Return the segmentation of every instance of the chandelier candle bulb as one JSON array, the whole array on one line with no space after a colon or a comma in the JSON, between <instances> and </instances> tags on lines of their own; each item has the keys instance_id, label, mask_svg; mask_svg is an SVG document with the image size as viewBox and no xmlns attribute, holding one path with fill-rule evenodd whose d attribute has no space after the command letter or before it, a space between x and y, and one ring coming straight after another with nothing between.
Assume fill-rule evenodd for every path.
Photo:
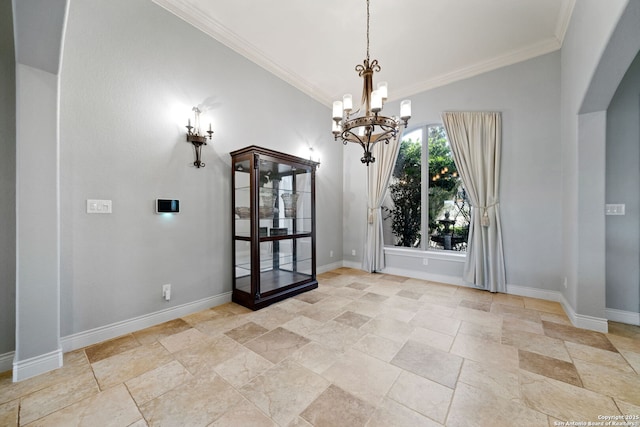
<instances>
[{"instance_id":1,"label":"chandelier candle bulb","mask_svg":"<svg viewBox=\"0 0 640 427\"><path fill-rule=\"evenodd\" d=\"M343 109L343 105L342 101L334 101L333 104L333 118L334 120L338 120L342 119Z\"/></svg>"},{"instance_id":2,"label":"chandelier candle bulb","mask_svg":"<svg viewBox=\"0 0 640 427\"><path fill-rule=\"evenodd\" d=\"M405 121L406 123L411 116L411 101L409 100L403 100L400 105L400 111L401 119Z\"/></svg>"},{"instance_id":3,"label":"chandelier candle bulb","mask_svg":"<svg viewBox=\"0 0 640 427\"><path fill-rule=\"evenodd\" d=\"M387 82L379 82L377 86L378 92L379 92L383 102L387 100L388 96L388 86Z\"/></svg>"},{"instance_id":4,"label":"chandelier candle bulb","mask_svg":"<svg viewBox=\"0 0 640 427\"><path fill-rule=\"evenodd\" d=\"M335 135L339 134L341 132L341 128L339 122L332 120L332 131L334 134Z\"/></svg>"},{"instance_id":5,"label":"chandelier candle bulb","mask_svg":"<svg viewBox=\"0 0 640 427\"><path fill-rule=\"evenodd\" d=\"M343 97L343 107L344 111L348 113L352 110L353 106L352 94L345 94ZM334 115L335 117L335 112Z\"/></svg>"},{"instance_id":6,"label":"chandelier candle bulb","mask_svg":"<svg viewBox=\"0 0 640 427\"><path fill-rule=\"evenodd\" d=\"M378 89L371 92L371 109L374 113L378 113L382 108L382 98Z\"/></svg>"}]
</instances>

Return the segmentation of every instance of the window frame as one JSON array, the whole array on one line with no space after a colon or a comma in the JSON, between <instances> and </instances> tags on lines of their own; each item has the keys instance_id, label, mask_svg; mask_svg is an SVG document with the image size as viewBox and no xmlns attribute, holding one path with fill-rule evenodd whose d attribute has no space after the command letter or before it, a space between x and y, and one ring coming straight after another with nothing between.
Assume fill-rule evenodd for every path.
<instances>
[{"instance_id":1,"label":"window frame","mask_svg":"<svg viewBox=\"0 0 640 427\"><path fill-rule=\"evenodd\" d=\"M428 141L429 129L433 127L444 127L443 123L431 123L421 124L406 128L403 132L400 138L400 144L406 136L419 130L421 134L421 216L420 232L422 237L419 247L414 248L397 246L384 242L384 251L398 255L408 255L411 253L421 252L430 254L428 257L423 255L417 256L424 259L429 258L445 260L454 260L458 261L466 259L466 251L440 250L433 249L429 247L429 187L430 183L429 178L429 156Z\"/></svg>"}]
</instances>

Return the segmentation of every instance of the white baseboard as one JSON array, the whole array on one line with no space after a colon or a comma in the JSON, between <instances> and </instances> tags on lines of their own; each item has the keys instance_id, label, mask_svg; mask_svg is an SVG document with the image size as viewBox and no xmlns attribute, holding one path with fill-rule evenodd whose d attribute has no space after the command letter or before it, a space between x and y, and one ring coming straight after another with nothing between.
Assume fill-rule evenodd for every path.
<instances>
[{"instance_id":1,"label":"white baseboard","mask_svg":"<svg viewBox=\"0 0 640 427\"><path fill-rule=\"evenodd\" d=\"M343 267L343 261L338 261L333 263L324 265L322 266L318 266L316 269L316 274L320 274L333 270Z\"/></svg>"},{"instance_id":2,"label":"white baseboard","mask_svg":"<svg viewBox=\"0 0 640 427\"><path fill-rule=\"evenodd\" d=\"M640 326L640 313L634 312L625 311L616 309L606 308L605 312L607 319L613 321L633 325Z\"/></svg>"},{"instance_id":3,"label":"white baseboard","mask_svg":"<svg viewBox=\"0 0 640 427\"><path fill-rule=\"evenodd\" d=\"M362 262L347 261L343 261L342 263L343 265L341 266L355 269L362 269Z\"/></svg>"},{"instance_id":4,"label":"white baseboard","mask_svg":"<svg viewBox=\"0 0 640 427\"><path fill-rule=\"evenodd\" d=\"M7 371L11 371L13 368L13 362L15 354L15 352L7 352L9 353L1 354L0 357L0 373L6 372Z\"/></svg>"},{"instance_id":5,"label":"white baseboard","mask_svg":"<svg viewBox=\"0 0 640 427\"><path fill-rule=\"evenodd\" d=\"M517 285L507 284L507 293L509 294L521 296L558 302L562 304L564 297L560 292L542 289L528 287L522 286Z\"/></svg>"},{"instance_id":6,"label":"white baseboard","mask_svg":"<svg viewBox=\"0 0 640 427\"><path fill-rule=\"evenodd\" d=\"M557 291L554 291L507 284L507 293L522 296L558 302L560 303L573 325L580 328L606 333L608 332L608 326L607 319L600 318L576 313L573 307L568 302L562 293Z\"/></svg>"},{"instance_id":7,"label":"white baseboard","mask_svg":"<svg viewBox=\"0 0 640 427\"><path fill-rule=\"evenodd\" d=\"M23 360L13 362L13 381L16 382L24 380L50 371L62 367L63 363L63 352L61 348L59 349L48 353Z\"/></svg>"},{"instance_id":8,"label":"white baseboard","mask_svg":"<svg viewBox=\"0 0 640 427\"><path fill-rule=\"evenodd\" d=\"M470 286L465 283L461 277L435 274L422 271L404 269L393 267L388 267L382 270L382 273L386 274L395 275L406 277L453 285L468 287Z\"/></svg>"},{"instance_id":9,"label":"white baseboard","mask_svg":"<svg viewBox=\"0 0 640 427\"><path fill-rule=\"evenodd\" d=\"M604 333L608 333L608 323L607 319L592 316L577 314L572 308L570 311L566 308L568 305L563 304L567 313L573 324L577 327L591 330Z\"/></svg>"},{"instance_id":10,"label":"white baseboard","mask_svg":"<svg viewBox=\"0 0 640 427\"><path fill-rule=\"evenodd\" d=\"M206 309L232 301L231 300L231 291L226 293L173 307L134 318L78 333L61 338L62 348L64 352L68 352L114 338L184 316Z\"/></svg>"}]
</instances>

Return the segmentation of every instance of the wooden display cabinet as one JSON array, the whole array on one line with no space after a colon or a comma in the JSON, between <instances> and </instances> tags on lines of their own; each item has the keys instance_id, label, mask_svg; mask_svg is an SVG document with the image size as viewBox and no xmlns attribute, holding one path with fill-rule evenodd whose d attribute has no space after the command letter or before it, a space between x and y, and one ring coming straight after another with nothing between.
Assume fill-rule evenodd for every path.
<instances>
[{"instance_id":1,"label":"wooden display cabinet","mask_svg":"<svg viewBox=\"0 0 640 427\"><path fill-rule=\"evenodd\" d=\"M230 153L232 158L233 257L234 275L232 301L254 310L259 309L286 298L317 287L315 239L315 173L318 163L310 160L255 146L250 146Z\"/></svg>"}]
</instances>

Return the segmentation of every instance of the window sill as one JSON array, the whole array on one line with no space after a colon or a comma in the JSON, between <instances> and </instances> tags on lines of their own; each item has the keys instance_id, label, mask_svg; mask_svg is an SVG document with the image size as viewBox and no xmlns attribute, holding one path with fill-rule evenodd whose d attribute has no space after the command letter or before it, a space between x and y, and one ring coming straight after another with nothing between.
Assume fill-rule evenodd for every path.
<instances>
[{"instance_id":1,"label":"window sill","mask_svg":"<svg viewBox=\"0 0 640 427\"><path fill-rule=\"evenodd\" d=\"M405 248L390 246L384 246L384 253L386 254L410 258L429 259L454 262L464 263L466 259L466 253L463 253L451 251L425 250L419 249Z\"/></svg>"}]
</instances>

